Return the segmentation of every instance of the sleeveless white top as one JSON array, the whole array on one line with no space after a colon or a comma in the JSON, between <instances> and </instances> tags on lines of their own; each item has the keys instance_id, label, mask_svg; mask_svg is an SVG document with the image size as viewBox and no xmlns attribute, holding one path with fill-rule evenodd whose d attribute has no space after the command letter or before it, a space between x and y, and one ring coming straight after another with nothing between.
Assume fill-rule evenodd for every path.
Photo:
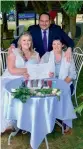
<instances>
[{"instance_id":1,"label":"sleeveless white top","mask_svg":"<svg viewBox=\"0 0 83 149\"><path fill-rule=\"evenodd\" d=\"M25 63L32 63L33 64L38 63L38 55L39 55L35 50L35 55L32 55L30 59L26 62L25 61L21 55L20 56L19 50L20 49L16 48L12 50L16 58L15 63L16 68L24 68L25 67ZM8 67L3 74L2 77L7 77L5 78L9 77L7 78L12 77L19 77L21 76L16 76L12 74L8 71Z\"/></svg>"}]
</instances>

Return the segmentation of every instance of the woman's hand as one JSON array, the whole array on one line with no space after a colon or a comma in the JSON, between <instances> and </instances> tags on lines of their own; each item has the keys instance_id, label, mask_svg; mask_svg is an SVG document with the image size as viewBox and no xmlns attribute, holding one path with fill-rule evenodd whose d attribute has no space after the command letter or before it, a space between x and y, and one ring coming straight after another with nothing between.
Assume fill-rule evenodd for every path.
<instances>
[{"instance_id":1,"label":"woman's hand","mask_svg":"<svg viewBox=\"0 0 83 149\"><path fill-rule=\"evenodd\" d=\"M49 74L49 77L54 77L54 73L53 72L49 72L48 76Z\"/></svg>"},{"instance_id":2,"label":"woman's hand","mask_svg":"<svg viewBox=\"0 0 83 149\"><path fill-rule=\"evenodd\" d=\"M70 47L66 49L68 50L66 52L65 50L65 55L67 62L70 62L71 61L72 53L72 48Z\"/></svg>"},{"instance_id":3,"label":"woman's hand","mask_svg":"<svg viewBox=\"0 0 83 149\"><path fill-rule=\"evenodd\" d=\"M23 68L23 75L25 79L29 78L29 75L26 68Z\"/></svg>"},{"instance_id":4,"label":"woman's hand","mask_svg":"<svg viewBox=\"0 0 83 149\"><path fill-rule=\"evenodd\" d=\"M15 49L15 45L13 44L12 43L8 49L8 54L11 54L12 53L12 49Z\"/></svg>"},{"instance_id":5,"label":"woman's hand","mask_svg":"<svg viewBox=\"0 0 83 149\"><path fill-rule=\"evenodd\" d=\"M24 78L27 79L29 78L29 74L27 73L23 73Z\"/></svg>"},{"instance_id":6,"label":"woman's hand","mask_svg":"<svg viewBox=\"0 0 83 149\"><path fill-rule=\"evenodd\" d=\"M67 83L69 83L73 80L69 77L66 77L64 81Z\"/></svg>"}]
</instances>

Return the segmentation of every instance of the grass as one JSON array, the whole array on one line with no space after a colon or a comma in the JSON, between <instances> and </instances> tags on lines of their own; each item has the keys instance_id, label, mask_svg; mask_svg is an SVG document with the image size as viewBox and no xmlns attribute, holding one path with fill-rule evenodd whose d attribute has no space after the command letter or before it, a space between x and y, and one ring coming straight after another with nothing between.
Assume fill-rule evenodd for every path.
<instances>
[{"instance_id":1,"label":"grass","mask_svg":"<svg viewBox=\"0 0 83 149\"><path fill-rule=\"evenodd\" d=\"M24 25L25 26L25 30L27 30L29 26L34 24L34 20L30 19L32 20L19 20L19 25ZM9 21L7 22L8 24L8 29L11 30L13 29L14 31L16 29L16 25L15 21ZM2 24L2 20L0 20L0 24Z\"/></svg>"},{"instance_id":2,"label":"grass","mask_svg":"<svg viewBox=\"0 0 83 149\"><path fill-rule=\"evenodd\" d=\"M73 126L72 133L68 135L62 135L61 132L57 132L56 128L56 124L55 127L52 133L47 135L48 140L49 144L49 148L52 149L83 149L83 110L81 115L82 116L78 115L78 118L73 121ZM25 135L24 135L20 133L19 133L13 138L12 139L11 145L9 146L7 145L8 137L9 133L5 133L2 135L1 142L1 148L4 149L31 149L30 144L30 133L29 133ZM81 71L78 83L77 91L78 101L79 105L83 100L83 69L82 67L82 71ZM39 149L46 149L46 145L44 140L43 142L40 146ZM7 47L9 46L8 43L4 42L6 48ZM12 27L11 28L12 30Z\"/></svg>"}]
</instances>

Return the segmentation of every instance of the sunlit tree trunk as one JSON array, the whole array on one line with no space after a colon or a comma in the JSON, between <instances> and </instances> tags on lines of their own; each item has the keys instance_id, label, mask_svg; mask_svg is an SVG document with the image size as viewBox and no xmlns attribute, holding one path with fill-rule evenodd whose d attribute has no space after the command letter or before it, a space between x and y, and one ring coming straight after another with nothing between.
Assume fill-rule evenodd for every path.
<instances>
[{"instance_id":1,"label":"sunlit tree trunk","mask_svg":"<svg viewBox=\"0 0 83 149\"><path fill-rule=\"evenodd\" d=\"M74 39L76 32L76 16L72 17L70 17L70 31L73 39Z\"/></svg>"},{"instance_id":2,"label":"sunlit tree trunk","mask_svg":"<svg viewBox=\"0 0 83 149\"><path fill-rule=\"evenodd\" d=\"M83 35L82 35L79 40L77 44L76 43L76 47L80 47L83 51Z\"/></svg>"},{"instance_id":3,"label":"sunlit tree trunk","mask_svg":"<svg viewBox=\"0 0 83 149\"><path fill-rule=\"evenodd\" d=\"M69 17L65 12L64 10L62 13L62 28L68 35L68 33L70 30L70 21Z\"/></svg>"}]
</instances>

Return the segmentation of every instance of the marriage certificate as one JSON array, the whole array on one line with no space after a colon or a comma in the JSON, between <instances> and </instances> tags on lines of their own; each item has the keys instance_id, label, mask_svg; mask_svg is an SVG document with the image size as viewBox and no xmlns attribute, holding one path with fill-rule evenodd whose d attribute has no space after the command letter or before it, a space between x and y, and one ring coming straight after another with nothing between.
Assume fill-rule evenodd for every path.
<instances>
[{"instance_id":1,"label":"marriage certificate","mask_svg":"<svg viewBox=\"0 0 83 149\"><path fill-rule=\"evenodd\" d=\"M33 80L38 79L44 79L49 78L49 74L48 76L49 72L54 72L54 65L51 63L44 63L42 64L28 64L26 65L27 69L28 72L30 76L29 79Z\"/></svg>"}]
</instances>

